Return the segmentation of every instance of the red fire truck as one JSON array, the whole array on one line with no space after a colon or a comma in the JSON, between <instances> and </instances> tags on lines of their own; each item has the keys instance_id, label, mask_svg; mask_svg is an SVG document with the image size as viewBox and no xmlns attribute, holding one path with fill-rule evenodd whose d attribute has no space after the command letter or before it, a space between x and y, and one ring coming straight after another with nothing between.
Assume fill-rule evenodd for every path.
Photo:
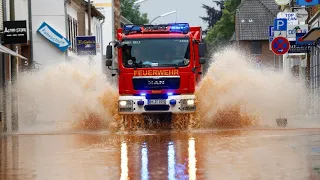
<instances>
[{"instance_id":1,"label":"red fire truck","mask_svg":"<svg viewBox=\"0 0 320 180\"><path fill-rule=\"evenodd\" d=\"M149 114L166 113L170 114L181 113L193 113L196 109L194 92L197 84L200 80L203 68L201 65L205 63L206 46L202 41L202 31L200 26L191 27L188 23L168 23L170 24L150 25L136 25L134 24L124 25L123 28L117 30L117 40L110 42L107 47L106 58L106 65L111 70L115 70L118 77L119 95L119 114ZM113 67L113 53L114 47L117 52L118 67Z\"/></svg>"}]
</instances>

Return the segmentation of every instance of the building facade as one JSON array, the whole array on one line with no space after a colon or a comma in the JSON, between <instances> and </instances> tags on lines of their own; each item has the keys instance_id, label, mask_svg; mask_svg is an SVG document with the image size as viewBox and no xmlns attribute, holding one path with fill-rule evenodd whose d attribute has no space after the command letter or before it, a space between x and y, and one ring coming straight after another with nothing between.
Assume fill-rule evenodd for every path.
<instances>
[{"instance_id":1,"label":"building facade","mask_svg":"<svg viewBox=\"0 0 320 180\"><path fill-rule=\"evenodd\" d=\"M231 40L247 53L252 55L258 65L265 67L279 67L279 61L270 50L269 44L268 27L273 23L274 19L279 11L277 6L273 0L243 0L239 6L236 11L235 20L235 33Z\"/></svg>"},{"instance_id":2,"label":"building facade","mask_svg":"<svg viewBox=\"0 0 320 180\"><path fill-rule=\"evenodd\" d=\"M92 5L89 11L89 4L83 0L15 0L13 1L5 0L0 2L3 12L2 16L0 19L4 21L14 21L23 20L27 21L27 29L28 35L26 44L21 44L17 46L18 53L14 57L20 54L25 57L19 59L27 58L26 62L18 61L19 68L15 68L14 59L11 58L14 52L10 52L2 46L0 46L0 52L7 52L2 54L2 59L0 67L2 90L0 98L1 102L0 113L0 122L3 118L5 123L0 123L1 129L8 130L12 130L15 121L18 125L19 112L18 107L18 99L14 97L17 95L12 91L11 84L14 79L12 75L12 71L20 71L28 68L27 66L34 68L41 68L77 58L76 49L76 36L83 36L92 35L96 36L96 48L97 54L93 59L101 63L102 59L101 52L102 28L102 24L105 17ZM65 39L69 40L71 45L65 50L62 49L63 44L55 45L50 42L67 42ZM53 30L45 30L46 38L38 32L43 28L44 23L48 24ZM56 33L62 36L62 39L57 38ZM89 26L92 31L89 32ZM91 17L88 16L90 11Z\"/></svg>"},{"instance_id":3,"label":"building facade","mask_svg":"<svg viewBox=\"0 0 320 180\"><path fill-rule=\"evenodd\" d=\"M68 49L68 58L71 59L77 59L76 38L78 36L85 36L92 35L96 36L96 43L97 57L101 57L101 53L102 51L101 46L103 29L102 27L102 23L105 17L93 6L91 6L91 14L92 16L90 21L91 27L91 31L89 32L89 24L88 17L89 19L88 10L88 3L82 0L72 0L68 2L67 7L67 34L66 36L68 40L69 40L71 44Z\"/></svg>"},{"instance_id":4,"label":"building facade","mask_svg":"<svg viewBox=\"0 0 320 180\"><path fill-rule=\"evenodd\" d=\"M31 30L32 34L32 60L41 66L51 65L70 59L76 58L76 36L85 36L89 35L89 20L88 22L89 14L88 3L83 0L57 0L53 1L47 0L31 0L31 7L30 11L32 24ZM45 22L61 35L69 40L71 44L68 48L68 50L64 52L52 45L48 40L38 33L38 28ZM94 6L91 6L90 29L91 35L96 36L97 52L97 57L101 57L100 53L101 51L101 40L102 24L104 17Z\"/></svg>"},{"instance_id":5,"label":"building facade","mask_svg":"<svg viewBox=\"0 0 320 180\"><path fill-rule=\"evenodd\" d=\"M315 45L311 47L310 51L308 55L307 67L309 78L308 76L309 84L309 89L311 94L313 98L311 99L310 110L311 110L313 114L315 114L319 115L318 105L320 101L320 44L319 40L320 36L320 5L319 5L308 8L309 18L308 17L309 32L303 37L303 41L314 41Z\"/></svg>"}]
</instances>

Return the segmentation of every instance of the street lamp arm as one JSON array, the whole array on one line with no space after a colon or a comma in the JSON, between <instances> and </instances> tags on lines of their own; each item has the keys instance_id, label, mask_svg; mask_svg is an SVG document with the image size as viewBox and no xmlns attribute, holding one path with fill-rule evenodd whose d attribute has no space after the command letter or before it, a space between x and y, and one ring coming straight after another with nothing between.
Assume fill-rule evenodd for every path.
<instances>
[{"instance_id":1,"label":"street lamp arm","mask_svg":"<svg viewBox=\"0 0 320 180\"><path fill-rule=\"evenodd\" d=\"M151 25L152 23L152 22L158 18L170 15L171 14L176 13L176 10L173 11L169 12L168 12L158 16L153 19L150 23Z\"/></svg>"},{"instance_id":2,"label":"street lamp arm","mask_svg":"<svg viewBox=\"0 0 320 180\"><path fill-rule=\"evenodd\" d=\"M136 1L132 4L137 5L146 1L148 0L138 0Z\"/></svg>"},{"instance_id":3,"label":"street lamp arm","mask_svg":"<svg viewBox=\"0 0 320 180\"><path fill-rule=\"evenodd\" d=\"M163 16L158 16L156 17L149 23L152 24L152 22L161 17Z\"/></svg>"}]
</instances>

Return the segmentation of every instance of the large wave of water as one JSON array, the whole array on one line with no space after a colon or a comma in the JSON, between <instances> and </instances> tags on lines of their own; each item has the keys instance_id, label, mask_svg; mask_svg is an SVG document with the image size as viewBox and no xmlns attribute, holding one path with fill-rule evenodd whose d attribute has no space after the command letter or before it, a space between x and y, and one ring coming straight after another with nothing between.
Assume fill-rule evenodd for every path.
<instances>
[{"instance_id":1,"label":"large wave of water","mask_svg":"<svg viewBox=\"0 0 320 180\"><path fill-rule=\"evenodd\" d=\"M276 126L276 118L284 117L288 118L297 115L307 113L307 108L301 104L309 97L306 90L304 83L294 78L289 74L282 71L276 71L272 68L259 68L256 64L254 60L244 53L242 53L234 48L230 47L212 56L215 62L212 62L205 77L200 84L197 90L197 95L199 103L199 114L202 120L208 125L223 127L244 127L252 125L272 126ZM300 124L303 125L302 119Z\"/></svg>"},{"instance_id":2,"label":"large wave of water","mask_svg":"<svg viewBox=\"0 0 320 180\"><path fill-rule=\"evenodd\" d=\"M253 64L246 54L229 47L213 56L214 61L211 63L207 73L197 88L196 92L198 109L197 114L203 127L212 127L229 128L246 127L256 125L267 125L271 126L275 125L275 119L279 117L286 117L307 112L306 108L301 108L301 99L307 99L307 92L302 83L293 79L290 75L283 72L275 72L271 70L258 68ZM120 118L117 112L117 107L118 89L111 81L110 76L107 76L102 72L101 63L96 63L92 66L88 66L87 59L79 59L61 63L57 65L45 67L37 72L30 72L21 74L19 78L18 89L19 87L19 103L20 129L26 128L37 129L33 124L54 124L54 128L85 130L107 129L111 126L115 127ZM306 125L305 121L297 123L302 126ZM41 131L49 126L44 125Z\"/></svg>"},{"instance_id":3,"label":"large wave of water","mask_svg":"<svg viewBox=\"0 0 320 180\"><path fill-rule=\"evenodd\" d=\"M46 125L51 124L55 125L54 128L60 128L67 129L71 128L83 129L83 128L93 130L108 127L113 118L116 109L114 105L118 96L118 92L116 88L102 71L100 63L95 63L90 67L86 58L78 58L80 59L72 60L55 65L46 67L36 72L20 74L18 87L19 91L19 104L20 128L27 127L34 127L35 124L44 125L43 127L53 127ZM109 108L104 108L101 104L103 98L108 98Z\"/></svg>"}]
</instances>

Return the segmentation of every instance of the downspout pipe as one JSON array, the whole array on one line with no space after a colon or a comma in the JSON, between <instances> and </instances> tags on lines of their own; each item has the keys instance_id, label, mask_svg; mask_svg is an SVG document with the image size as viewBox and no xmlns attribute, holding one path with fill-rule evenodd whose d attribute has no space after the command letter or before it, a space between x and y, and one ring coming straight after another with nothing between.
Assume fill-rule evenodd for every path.
<instances>
[{"instance_id":1,"label":"downspout pipe","mask_svg":"<svg viewBox=\"0 0 320 180\"><path fill-rule=\"evenodd\" d=\"M33 0L28 0L28 19L29 33L30 49L30 60L29 58L30 67L34 68L33 53L33 35L32 20L32 3L31 1Z\"/></svg>"},{"instance_id":2,"label":"downspout pipe","mask_svg":"<svg viewBox=\"0 0 320 180\"><path fill-rule=\"evenodd\" d=\"M101 44L100 42L101 46L100 44L101 48L100 46L101 59L102 67L106 66L105 65L104 60L104 55L103 54L104 50L104 46L102 45L104 45L103 40L103 25L105 22L105 18L103 18L102 22L100 24L101 37L100 38Z\"/></svg>"},{"instance_id":3,"label":"downspout pipe","mask_svg":"<svg viewBox=\"0 0 320 180\"><path fill-rule=\"evenodd\" d=\"M69 28L68 25L69 27L68 20L68 15L67 8L67 4L70 3L70 0L64 0L64 5L65 19L65 23L66 33L66 37L68 37L68 32ZM65 53L66 56L66 60L68 60L68 51L67 49ZM70 37L69 38L70 40Z\"/></svg>"}]
</instances>

